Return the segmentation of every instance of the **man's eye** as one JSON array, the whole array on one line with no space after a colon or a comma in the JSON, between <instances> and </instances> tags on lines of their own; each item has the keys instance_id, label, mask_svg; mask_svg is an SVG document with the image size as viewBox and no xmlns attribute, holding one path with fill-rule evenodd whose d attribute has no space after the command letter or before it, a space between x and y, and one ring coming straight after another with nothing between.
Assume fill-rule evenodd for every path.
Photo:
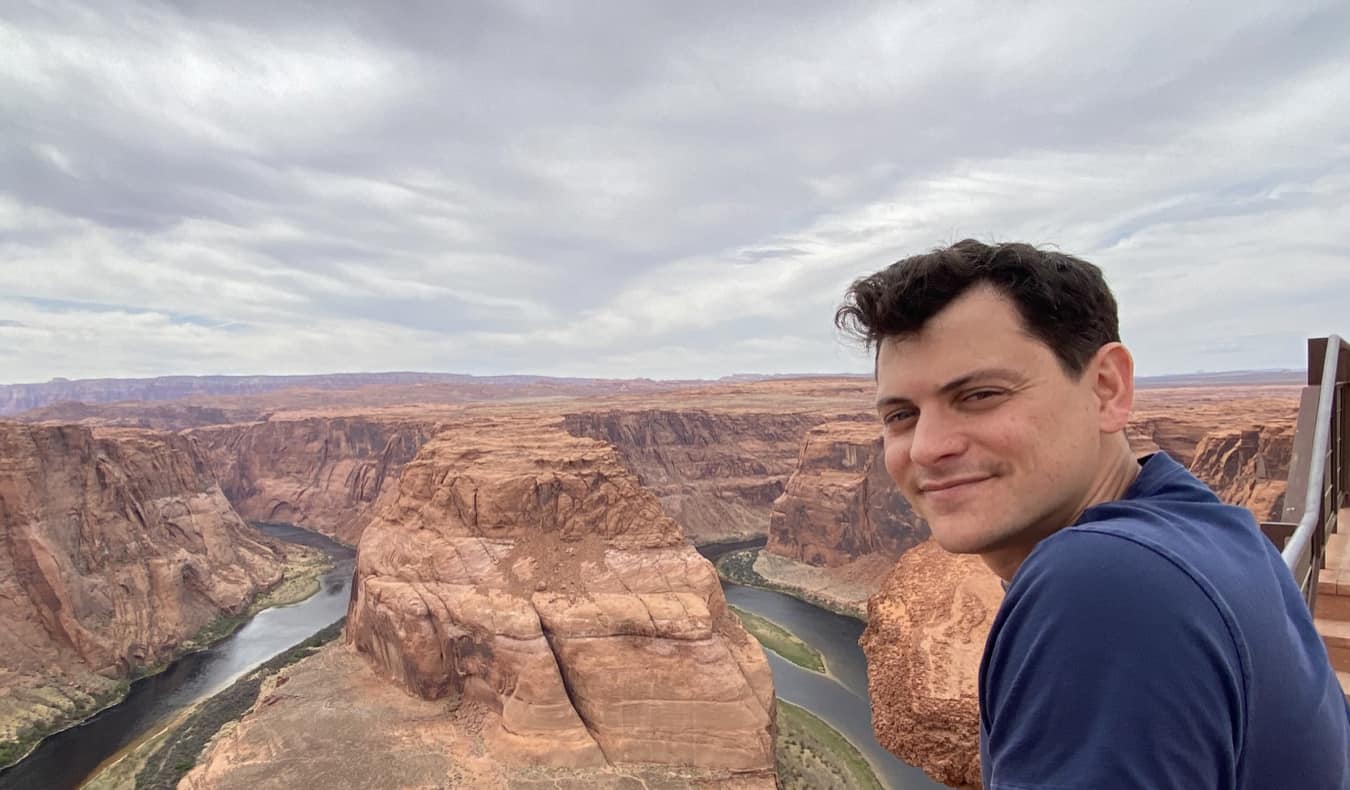
<instances>
[{"instance_id":1,"label":"man's eye","mask_svg":"<svg viewBox=\"0 0 1350 790\"><path fill-rule=\"evenodd\" d=\"M964 400L968 402L986 402L1002 396L1006 394L1003 390L983 389L971 392L965 396Z\"/></svg>"},{"instance_id":2,"label":"man's eye","mask_svg":"<svg viewBox=\"0 0 1350 790\"><path fill-rule=\"evenodd\" d=\"M906 421L913 418L916 413L912 410L900 410L887 414L884 418L884 423L890 425Z\"/></svg>"}]
</instances>

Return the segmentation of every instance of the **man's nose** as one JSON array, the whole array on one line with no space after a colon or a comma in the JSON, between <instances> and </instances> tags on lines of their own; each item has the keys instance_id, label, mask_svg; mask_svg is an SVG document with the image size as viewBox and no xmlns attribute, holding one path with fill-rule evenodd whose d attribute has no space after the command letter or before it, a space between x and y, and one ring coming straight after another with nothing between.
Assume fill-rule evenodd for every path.
<instances>
[{"instance_id":1,"label":"man's nose","mask_svg":"<svg viewBox=\"0 0 1350 790\"><path fill-rule=\"evenodd\" d=\"M932 466L947 458L959 455L965 451L968 441L958 421L949 415L929 411L921 415L915 424L909 449L911 460L921 466Z\"/></svg>"}]
</instances>

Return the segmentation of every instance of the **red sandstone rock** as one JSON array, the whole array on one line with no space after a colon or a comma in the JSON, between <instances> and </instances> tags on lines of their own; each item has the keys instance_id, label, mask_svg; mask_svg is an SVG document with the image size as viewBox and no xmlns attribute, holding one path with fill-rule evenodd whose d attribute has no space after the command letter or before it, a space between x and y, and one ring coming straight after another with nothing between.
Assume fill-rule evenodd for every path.
<instances>
[{"instance_id":1,"label":"red sandstone rock","mask_svg":"<svg viewBox=\"0 0 1350 790\"><path fill-rule=\"evenodd\" d=\"M783 495L774 503L766 551L815 566L838 567L870 554L881 554L894 561L905 551L929 537L927 525L916 515L885 471L879 427L874 420L829 422L814 428L806 435L797 464Z\"/></svg>"},{"instance_id":2,"label":"red sandstone rock","mask_svg":"<svg viewBox=\"0 0 1350 790\"><path fill-rule=\"evenodd\" d=\"M495 757L484 741L496 716L487 706L469 701L424 700L410 695L376 675L351 647L335 644L285 670L286 685L280 694L281 679L265 683L257 703L240 721L225 730L207 747L179 786L185 790L290 790L295 787L396 788L454 788L466 790L524 790L528 788L607 790L655 789L674 790L775 790L773 775L654 765L599 766L587 769L546 770L535 767L507 765Z\"/></svg>"},{"instance_id":3,"label":"red sandstone rock","mask_svg":"<svg viewBox=\"0 0 1350 790\"><path fill-rule=\"evenodd\" d=\"M243 522L225 499L198 449L184 436L125 430L94 432L87 428L0 424L0 632L4 646L0 678L0 739L13 735L13 727L54 717L60 708L74 708L100 685L90 676L125 677L133 668L153 666L174 656L182 643L214 619L243 611L256 593L281 581L284 557L270 542ZM52 704L43 689L68 697L72 705Z\"/></svg>"},{"instance_id":4,"label":"red sandstone rock","mask_svg":"<svg viewBox=\"0 0 1350 790\"><path fill-rule=\"evenodd\" d=\"M203 446L224 492L240 514L252 521L291 523L318 532L350 545L356 545L381 493L395 487L401 469L440 426L436 419L416 419L401 415L375 415L276 416L264 422L198 428L189 433Z\"/></svg>"},{"instance_id":5,"label":"red sandstone rock","mask_svg":"<svg viewBox=\"0 0 1350 790\"><path fill-rule=\"evenodd\" d=\"M921 768L936 780L953 787L974 788L980 787L978 693L978 668L985 640L1003 594L997 580L978 557L948 554L931 539L905 554L869 603L867 627L860 642L867 657L874 729L879 742L898 757Z\"/></svg>"},{"instance_id":6,"label":"red sandstone rock","mask_svg":"<svg viewBox=\"0 0 1350 790\"><path fill-rule=\"evenodd\" d=\"M569 413L563 424L571 434L603 440L613 445L644 487L656 495L667 513L679 523L687 536L697 544L760 537L767 533L771 508L796 464L801 440L807 430L828 417L815 412L733 413L706 408L692 397L684 409L665 408L636 411L611 410Z\"/></svg>"},{"instance_id":7,"label":"red sandstone rock","mask_svg":"<svg viewBox=\"0 0 1350 790\"><path fill-rule=\"evenodd\" d=\"M1292 417L1284 421L1242 429L1216 430L1206 435L1197 446L1191 472L1206 482L1223 501L1249 508L1259 521L1281 521L1284 497L1293 447L1294 425Z\"/></svg>"},{"instance_id":8,"label":"red sandstone rock","mask_svg":"<svg viewBox=\"0 0 1350 790\"><path fill-rule=\"evenodd\" d=\"M503 419L450 427L426 444L417 458L404 468L397 493L362 535L346 637L381 673L426 700L457 696L489 705L495 716L488 738L500 759L566 768L642 762L772 773L774 702L771 674L762 652L729 613L712 565L695 552L653 496L641 488L610 445L575 437L539 420Z\"/></svg>"}]
</instances>

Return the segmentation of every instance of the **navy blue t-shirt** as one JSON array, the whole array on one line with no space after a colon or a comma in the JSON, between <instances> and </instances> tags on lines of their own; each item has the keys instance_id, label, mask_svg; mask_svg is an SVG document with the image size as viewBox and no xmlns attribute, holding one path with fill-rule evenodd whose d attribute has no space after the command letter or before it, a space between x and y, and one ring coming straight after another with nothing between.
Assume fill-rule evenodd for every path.
<instances>
[{"instance_id":1,"label":"navy blue t-shirt","mask_svg":"<svg viewBox=\"0 0 1350 790\"><path fill-rule=\"evenodd\" d=\"M1077 522L1040 542L1013 577L989 635L980 669L981 749L986 790L1157 788L1247 790L1350 790L1350 711L1304 603L1282 559L1245 509L1222 504L1209 489L1164 453L1150 455L1123 499L1088 508Z\"/></svg>"}]
</instances>

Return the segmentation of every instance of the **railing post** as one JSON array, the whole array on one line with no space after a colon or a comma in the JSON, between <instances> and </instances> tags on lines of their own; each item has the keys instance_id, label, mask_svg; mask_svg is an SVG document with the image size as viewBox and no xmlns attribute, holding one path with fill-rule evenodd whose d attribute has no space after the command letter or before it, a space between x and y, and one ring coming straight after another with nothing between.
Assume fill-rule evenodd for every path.
<instances>
[{"instance_id":1,"label":"railing post","mask_svg":"<svg viewBox=\"0 0 1350 790\"><path fill-rule=\"evenodd\" d=\"M1336 440L1336 469L1342 474L1336 475L1336 480L1339 484L1339 496L1335 498L1335 509L1341 509L1350 504L1346 497L1350 495L1350 458L1346 458L1350 451L1350 420L1345 419L1350 410L1350 398L1345 397L1350 391L1350 385L1342 384L1336 385L1336 403L1339 407L1335 409L1336 431L1332 434ZM1341 520L1338 516L1335 529L1331 532L1338 532L1341 527ZM1350 370L1342 370L1343 377L1350 378Z\"/></svg>"}]
</instances>

